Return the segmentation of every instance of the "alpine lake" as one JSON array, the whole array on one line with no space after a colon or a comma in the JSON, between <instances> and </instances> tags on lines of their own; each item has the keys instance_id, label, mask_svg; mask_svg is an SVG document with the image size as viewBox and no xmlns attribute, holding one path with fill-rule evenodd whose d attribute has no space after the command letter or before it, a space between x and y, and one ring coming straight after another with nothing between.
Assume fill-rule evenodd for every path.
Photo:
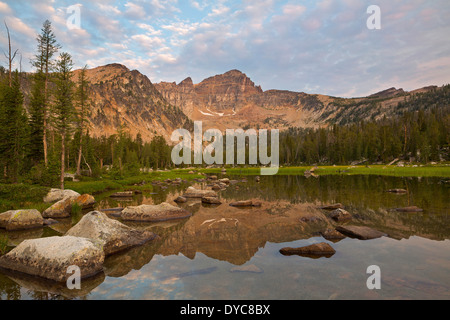
<instances>
[{"instance_id":1,"label":"alpine lake","mask_svg":"<svg viewBox=\"0 0 450 320\"><path fill-rule=\"evenodd\" d=\"M1 300L56 299L114 299L137 300L155 299L218 300L317 300L336 299L340 300L421 299L450 300L450 183L440 178L410 178L368 175L345 175L315 176L291 175L261 176L258 182L254 176L234 176L218 174L218 178L227 177L232 181L228 187L218 192L222 205L203 204L198 198L179 205L192 213L191 218L157 223L124 223L134 228L150 230L158 235L158 239L105 258L104 273L81 282L81 290L70 290L64 286L25 276L13 276L0 273L0 296ZM119 199L109 197L114 191L95 195L96 201L95 210L149 204L171 203L190 186L200 189L208 189L208 182L194 182L177 185L155 186L152 193L144 192L129 198ZM65 234L86 212L82 212L57 224L38 229L16 232L0 231L8 236L10 246L15 246L24 240ZM366 226L387 234L377 239L365 240L349 237L339 240L325 240L321 232L339 225ZM337 253L327 257L317 257L281 254L280 249L287 247L298 248L321 242L329 243ZM321 206L340 202L352 216L351 221L337 222L330 218L330 211L322 210ZM382 288L370 290L366 284L371 274L366 270L372 265L379 266ZM231 202L249 199L260 201L261 206L241 208L229 206ZM396 207L418 206L423 212L397 212ZM388 189L405 189L407 193L388 193Z\"/></svg>"}]
</instances>

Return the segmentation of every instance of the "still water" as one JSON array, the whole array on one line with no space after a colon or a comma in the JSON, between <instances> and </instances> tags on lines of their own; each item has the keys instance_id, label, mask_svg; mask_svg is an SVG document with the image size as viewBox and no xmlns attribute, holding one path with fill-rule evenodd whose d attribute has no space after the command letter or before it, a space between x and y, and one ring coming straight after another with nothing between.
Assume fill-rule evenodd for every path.
<instances>
[{"instance_id":1,"label":"still water","mask_svg":"<svg viewBox=\"0 0 450 320\"><path fill-rule=\"evenodd\" d=\"M450 299L450 227L449 184L437 178L408 178L365 176L326 176L306 178L302 176L274 176L262 177L259 183L252 177L229 177L237 181L219 193L223 205L215 206L201 204L199 200L191 200L182 206L194 214L190 219L153 224L143 223L126 223L134 228L149 229L159 235L159 239L107 258L105 262L103 274L82 282L82 291L71 291L61 286L46 283L34 278L0 275L0 299L216 299L220 300L241 299L295 300L300 299ZM339 225L329 218L329 212L319 209L322 204L342 203L354 218L347 224L367 226L386 233L387 237L365 241L349 238L332 242L321 237L320 232ZM109 197L111 192L96 196L97 210L143 204L158 204L165 201L171 203L190 185L186 183L178 186L155 186L151 192L120 201ZM56 225L20 233L8 233L11 245L16 245L25 239L62 235L80 219L81 215ZM315 259L298 256L283 256L278 251L284 247L299 247L326 241L337 251L332 257ZM377 265L381 270L381 290L368 290L366 283L368 278L367 267ZM233 200L256 199L262 203L262 207L241 209L229 206ZM425 210L419 213L400 213L392 209L415 205ZM385 191L394 188L407 189L407 194L392 194ZM207 188L206 183L194 183L196 188Z\"/></svg>"}]
</instances>

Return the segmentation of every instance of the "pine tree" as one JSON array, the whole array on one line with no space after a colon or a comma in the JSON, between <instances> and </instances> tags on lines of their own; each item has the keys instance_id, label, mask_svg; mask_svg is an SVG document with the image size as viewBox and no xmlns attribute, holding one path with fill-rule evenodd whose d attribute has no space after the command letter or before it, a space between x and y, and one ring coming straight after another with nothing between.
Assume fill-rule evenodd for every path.
<instances>
[{"instance_id":1,"label":"pine tree","mask_svg":"<svg viewBox=\"0 0 450 320\"><path fill-rule=\"evenodd\" d=\"M44 160L44 151L42 143L44 136L44 121L45 99L44 94L45 80L45 76L43 72L38 71L33 77L33 84L30 98L29 115L30 137L29 156L31 163L35 165Z\"/></svg>"},{"instance_id":2,"label":"pine tree","mask_svg":"<svg viewBox=\"0 0 450 320\"><path fill-rule=\"evenodd\" d=\"M61 172L60 179L61 189L64 189L65 157L66 151L65 149L66 137L71 133L74 120L74 116L75 112L73 104L74 88L74 84L71 79L73 63L70 54L66 53L61 53L60 58L57 64L56 71L57 72L55 84L56 84L55 99L55 103L53 107L54 126L61 139Z\"/></svg>"},{"instance_id":3,"label":"pine tree","mask_svg":"<svg viewBox=\"0 0 450 320\"><path fill-rule=\"evenodd\" d=\"M4 176L10 182L18 183L19 172L25 156L28 133L28 127L24 124L28 123L25 111L23 107L23 95L20 89L20 84L17 70L12 78L11 85L3 83L1 84L0 115L0 125L1 131L0 150L1 158L4 170Z\"/></svg>"},{"instance_id":4,"label":"pine tree","mask_svg":"<svg viewBox=\"0 0 450 320\"><path fill-rule=\"evenodd\" d=\"M77 122L79 138L79 145L77 163L77 169L76 174L80 176L81 170L82 151L83 145L83 135L85 131L87 124L88 117L90 112L90 105L88 89L89 89L89 82L87 81L86 74L87 66L85 66L80 72L78 79L77 86L75 94L77 109Z\"/></svg>"},{"instance_id":5,"label":"pine tree","mask_svg":"<svg viewBox=\"0 0 450 320\"><path fill-rule=\"evenodd\" d=\"M54 66L53 56L56 54L60 47L53 32L50 20L46 20L43 25L41 32L36 39L38 43L37 49L37 53L34 60L32 61L32 65L36 68L38 73L42 73L44 76L43 96L42 111L43 116L42 123L43 126L42 131L42 140L44 159L45 164L47 167L48 161L47 133L48 125L49 93L50 73L53 70Z\"/></svg>"}]
</instances>

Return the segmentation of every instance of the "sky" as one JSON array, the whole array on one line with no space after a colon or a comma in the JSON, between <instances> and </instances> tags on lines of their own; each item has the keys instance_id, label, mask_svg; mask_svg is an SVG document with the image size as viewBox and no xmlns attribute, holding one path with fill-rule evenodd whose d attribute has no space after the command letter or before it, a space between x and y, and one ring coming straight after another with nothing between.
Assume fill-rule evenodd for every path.
<instances>
[{"instance_id":1,"label":"sky","mask_svg":"<svg viewBox=\"0 0 450 320\"><path fill-rule=\"evenodd\" d=\"M36 52L37 44L36 38L45 20L51 21L57 40L62 47L60 51L72 54L76 69L85 65L91 68L112 63L124 64L131 70L136 69L148 76L153 83L165 81L178 83L190 76L196 84L209 77L235 69L242 71L264 90L276 89L344 97L365 96L392 87L411 90L430 85L450 84L450 2L446 0L220 0L213 1L195 0L131 0L127 1L105 0L0 0L0 20L6 22L10 30L13 49L18 49L21 56L14 61L17 69L21 58L22 71L33 71L30 61ZM0 50L7 52L7 29L0 24ZM368 28L368 21L381 23L379 29ZM380 10L378 16L367 8L376 4ZM1 54L0 65L7 66L7 59Z\"/></svg>"}]
</instances>

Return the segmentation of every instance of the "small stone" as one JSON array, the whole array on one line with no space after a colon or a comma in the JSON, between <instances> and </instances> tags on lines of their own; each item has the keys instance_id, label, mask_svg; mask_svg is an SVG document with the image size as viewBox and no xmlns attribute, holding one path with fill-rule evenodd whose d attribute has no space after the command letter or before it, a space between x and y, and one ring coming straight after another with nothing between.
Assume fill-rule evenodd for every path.
<instances>
[{"instance_id":1,"label":"small stone","mask_svg":"<svg viewBox=\"0 0 450 320\"><path fill-rule=\"evenodd\" d=\"M214 197L203 197L202 199L202 203L209 204L215 204L219 205L223 203L218 199L220 198Z\"/></svg>"},{"instance_id":2,"label":"small stone","mask_svg":"<svg viewBox=\"0 0 450 320\"><path fill-rule=\"evenodd\" d=\"M330 217L334 220L338 222L347 221L352 219L352 217L350 213L345 210L341 209L337 209L332 212L331 211Z\"/></svg>"},{"instance_id":3,"label":"small stone","mask_svg":"<svg viewBox=\"0 0 450 320\"><path fill-rule=\"evenodd\" d=\"M238 201L230 203L230 206L237 207L249 207L253 206L253 204L252 200L246 200L244 201Z\"/></svg>"},{"instance_id":4,"label":"small stone","mask_svg":"<svg viewBox=\"0 0 450 320\"><path fill-rule=\"evenodd\" d=\"M280 251L281 254L286 255L290 255L313 256L324 256L329 257L335 254L337 252L327 243L323 242L321 243L315 244L308 246L297 248L282 248Z\"/></svg>"}]
</instances>

